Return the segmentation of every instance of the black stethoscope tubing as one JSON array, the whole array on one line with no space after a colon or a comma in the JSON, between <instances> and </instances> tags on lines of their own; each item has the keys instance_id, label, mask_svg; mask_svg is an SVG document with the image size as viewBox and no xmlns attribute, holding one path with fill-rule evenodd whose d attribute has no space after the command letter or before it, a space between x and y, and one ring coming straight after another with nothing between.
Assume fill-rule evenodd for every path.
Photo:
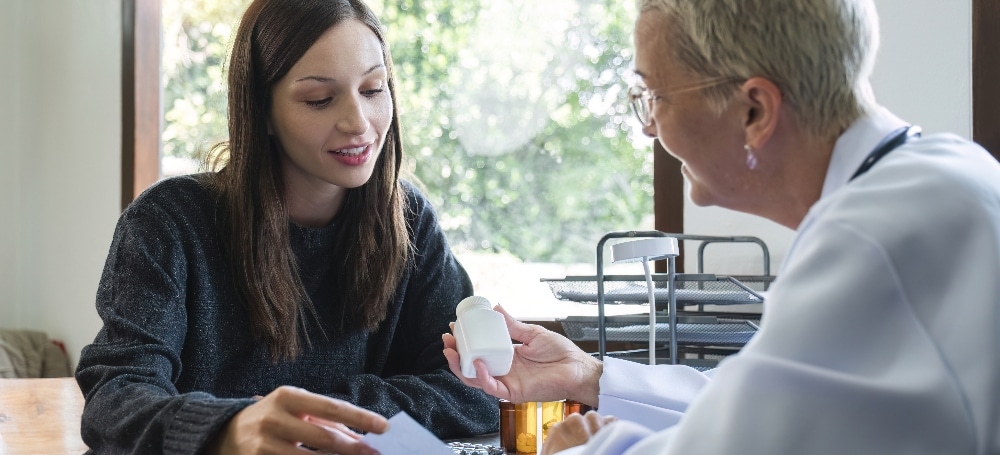
<instances>
[{"instance_id":1,"label":"black stethoscope tubing","mask_svg":"<svg viewBox=\"0 0 1000 455\"><path fill-rule=\"evenodd\" d=\"M880 142L873 151L869 154L849 180L850 181L865 173L886 155L911 139L921 137L922 130L919 126L911 125L896 129Z\"/></svg>"}]
</instances>

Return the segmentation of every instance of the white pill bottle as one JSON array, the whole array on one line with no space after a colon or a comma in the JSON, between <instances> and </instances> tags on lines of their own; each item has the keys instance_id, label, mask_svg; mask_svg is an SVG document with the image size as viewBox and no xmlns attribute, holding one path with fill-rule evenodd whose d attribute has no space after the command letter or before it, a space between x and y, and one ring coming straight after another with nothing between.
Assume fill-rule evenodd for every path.
<instances>
[{"instance_id":1,"label":"white pill bottle","mask_svg":"<svg viewBox=\"0 0 1000 455\"><path fill-rule=\"evenodd\" d=\"M491 376L502 376L509 372L513 358L514 348L503 315L493 309L488 299L480 296L471 296L462 300L456 307L456 320L453 333L456 341L463 376L467 378L476 378L477 376L473 361L478 358L484 361Z\"/></svg>"}]
</instances>

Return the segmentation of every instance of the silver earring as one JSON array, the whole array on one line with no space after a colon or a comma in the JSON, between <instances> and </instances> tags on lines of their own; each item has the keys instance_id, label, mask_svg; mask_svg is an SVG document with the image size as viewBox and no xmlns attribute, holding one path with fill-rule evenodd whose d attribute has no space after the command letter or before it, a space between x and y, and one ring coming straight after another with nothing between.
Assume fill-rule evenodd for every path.
<instances>
[{"instance_id":1,"label":"silver earring","mask_svg":"<svg viewBox=\"0 0 1000 455\"><path fill-rule=\"evenodd\" d=\"M753 152L752 148L748 143L743 146L747 153L746 160L747 169L754 170L757 166L758 161L756 156Z\"/></svg>"}]
</instances>

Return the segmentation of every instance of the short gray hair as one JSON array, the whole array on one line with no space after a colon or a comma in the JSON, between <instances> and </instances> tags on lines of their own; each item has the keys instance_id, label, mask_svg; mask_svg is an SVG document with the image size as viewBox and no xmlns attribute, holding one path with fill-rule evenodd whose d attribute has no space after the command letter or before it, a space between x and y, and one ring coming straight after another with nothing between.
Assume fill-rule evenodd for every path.
<instances>
[{"instance_id":1,"label":"short gray hair","mask_svg":"<svg viewBox=\"0 0 1000 455\"><path fill-rule=\"evenodd\" d=\"M877 14L872 0L637 0L638 11L643 12L654 9L665 13L671 28L666 31L673 44L675 57L690 70L702 77L745 79L763 77L776 84L791 107L800 126L820 138L834 139L857 119L874 108L875 102L869 80L879 43ZM705 94L721 113L732 94L732 84L706 89Z\"/></svg>"}]
</instances>

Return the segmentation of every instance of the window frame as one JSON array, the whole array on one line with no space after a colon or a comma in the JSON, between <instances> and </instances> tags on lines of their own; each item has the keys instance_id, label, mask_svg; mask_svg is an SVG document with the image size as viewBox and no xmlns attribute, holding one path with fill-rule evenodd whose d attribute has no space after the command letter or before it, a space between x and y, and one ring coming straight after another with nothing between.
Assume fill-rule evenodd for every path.
<instances>
[{"instance_id":1,"label":"window frame","mask_svg":"<svg viewBox=\"0 0 1000 455\"><path fill-rule=\"evenodd\" d=\"M159 179L160 171L161 128L160 51L162 21L161 0L122 0L122 106L121 205L122 211L143 191Z\"/></svg>"},{"instance_id":2,"label":"window frame","mask_svg":"<svg viewBox=\"0 0 1000 455\"><path fill-rule=\"evenodd\" d=\"M1000 40L1000 2L993 0L973 0L972 15L972 38L973 128L973 140L988 150L996 159L1000 160L1000 86L995 82L1000 80L1000 49L996 45Z\"/></svg>"}]
</instances>

